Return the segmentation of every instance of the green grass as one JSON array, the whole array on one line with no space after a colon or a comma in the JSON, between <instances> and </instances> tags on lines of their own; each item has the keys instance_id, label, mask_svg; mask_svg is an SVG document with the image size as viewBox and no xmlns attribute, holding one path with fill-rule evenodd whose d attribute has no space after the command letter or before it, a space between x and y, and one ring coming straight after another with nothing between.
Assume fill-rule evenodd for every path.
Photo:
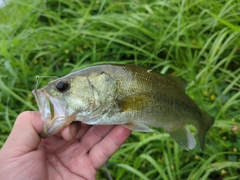
<instances>
[{"instance_id":1,"label":"green grass","mask_svg":"<svg viewBox=\"0 0 240 180\"><path fill-rule=\"evenodd\" d=\"M221 0L208 1L204 0L171 0L153 1L141 0L137 1L125 0L113 1L109 0L97 1L64 0L30 1L14 0L0 11L0 147L4 143L18 114L25 110L36 110L36 103L31 92L36 75L47 76L61 76L90 65L106 63L136 64L150 68L162 73L178 75L186 79L189 83L187 92L197 103L203 109L215 117L215 123L207 135L207 144L203 153L198 145L193 151L186 151L177 146L170 137L161 130L157 129L154 133L139 133L133 132L128 140L107 163L110 172L114 179L165 179L186 179L190 180L195 179L239 179L240 169L240 43L240 0L234 0L225 1ZM106 179L105 171L101 169L97 179ZM43 79L41 85L50 80ZM233 127L237 126L238 130L232 131ZM190 126L191 130L196 131Z\"/></svg>"}]
</instances>

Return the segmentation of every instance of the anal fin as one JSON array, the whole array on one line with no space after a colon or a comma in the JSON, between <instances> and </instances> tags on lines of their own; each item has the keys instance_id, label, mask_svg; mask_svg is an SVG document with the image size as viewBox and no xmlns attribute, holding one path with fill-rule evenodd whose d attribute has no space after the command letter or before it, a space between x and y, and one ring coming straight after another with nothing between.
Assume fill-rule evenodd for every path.
<instances>
[{"instance_id":1,"label":"anal fin","mask_svg":"<svg viewBox=\"0 0 240 180\"><path fill-rule=\"evenodd\" d=\"M191 150L191 149L195 148L196 144L195 138L193 136L189 129L184 126L179 126L181 127L177 127L172 129L168 129L166 130L165 128L165 131L169 133L172 138L178 143L178 145L187 150Z\"/></svg>"},{"instance_id":2,"label":"anal fin","mask_svg":"<svg viewBox=\"0 0 240 180\"><path fill-rule=\"evenodd\" d=\"M139 124L130 122L122 125L127 128L135 131L146 132L152 132L154 131L147 126L143 124Z\"/></svg>"}]
</instances>

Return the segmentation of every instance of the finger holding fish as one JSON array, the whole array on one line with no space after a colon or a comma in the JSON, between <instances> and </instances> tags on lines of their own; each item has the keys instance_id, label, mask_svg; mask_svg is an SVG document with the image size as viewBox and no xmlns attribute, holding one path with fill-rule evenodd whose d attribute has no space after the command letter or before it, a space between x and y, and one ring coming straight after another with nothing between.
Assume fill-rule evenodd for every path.
<instances>
[{"instance_id":1,"label":"finger holding fish","mask_svg":"<svg viewBox=\"0 0 240 180\"><path fill-rule=\"evenodd\" d=\"M75 138L76 136L79 132L81 128L81 122L75 121L73 122L69 125L65 127L61 130L59 135L65 140L67 141L71 141L72 140L77 138Z\"/></svg>"}]
</instances>

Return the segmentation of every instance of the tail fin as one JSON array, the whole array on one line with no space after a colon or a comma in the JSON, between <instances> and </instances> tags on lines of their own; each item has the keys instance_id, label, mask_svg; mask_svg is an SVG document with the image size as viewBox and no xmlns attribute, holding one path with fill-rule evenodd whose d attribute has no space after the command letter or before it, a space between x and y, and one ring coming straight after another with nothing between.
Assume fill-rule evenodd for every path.
<instances>
[{"instance_id":1,"label":"tail fin","mask_svg":"<svg viewBox=\"0 0 240 180\"><path fill-rule=\"evenodd\" d=\"M214 123L214 118L207 113L203 111L202 110L203 120L203 121L201 125L199 126L198 131L198 136L200 143L202 151L203 150L204 150L205 141L205 137L206 133L211 127Z\"/></svg>"}]
</instances>

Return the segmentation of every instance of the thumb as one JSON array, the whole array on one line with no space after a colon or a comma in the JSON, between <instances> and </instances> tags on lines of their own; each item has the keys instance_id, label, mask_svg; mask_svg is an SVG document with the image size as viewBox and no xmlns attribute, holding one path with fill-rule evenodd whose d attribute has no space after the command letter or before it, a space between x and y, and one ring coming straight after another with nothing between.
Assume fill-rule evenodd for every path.
<instances>
[{"instance_id":1,"label":"thumb","mask_svg":"<svg viewBox=\"0 0 240 180\"><path fill-rule=\"evenodd\" d=\"M39 135L42 130L43 126L43 123L41 119L40 114L39 112L27 111L22 113L17 117L17 118L12 130L9 136L1 150L3 152L7 152L9 155L17 157L25 154L36 149L40 143L41 139Z\"/></svg>"}]
</instances>

